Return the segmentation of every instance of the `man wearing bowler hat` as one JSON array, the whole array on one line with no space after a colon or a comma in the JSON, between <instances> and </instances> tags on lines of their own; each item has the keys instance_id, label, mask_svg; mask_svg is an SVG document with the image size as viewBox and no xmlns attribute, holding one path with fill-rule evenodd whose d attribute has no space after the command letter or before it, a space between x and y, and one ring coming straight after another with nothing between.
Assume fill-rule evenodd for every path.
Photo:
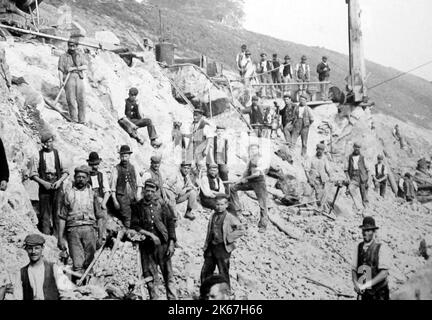
<instances>
[{"instance_id":1,"label":"man wearing bowler hat","mask_svg":"<svg viewBox=\"0 0 432 320\"><path fill-rule=\"evenodd\" d=\"M101 209L97 194L91 187L88 182L91 170L88 166L84 165L79 167L75 168L75 172L73 185L65 191L62 201L62 209L59 215L59 225L58 246L60 250L65 250L66 248L63 238L65 231L68 244L69 252L73 262L73 270L79 273L83 273L93 260L96 249L102 245L105 239L105 225L106 215Z\"/></svg>"},{"instance_id":2,"label":"man wearing bowler hat","mask_svg":"<svg viewBox=\"0 0 432 320\"><path fill-rule=\"evenodd\" d=\"M96 193L98 197L99 202L101 205L101 209L105 211L107 209L106 205L108 200L110 196L110 188L108 180L107 175L99 171L99 165L102 160L99 156L97 152L91 152L88 157L87 162L91 169L89 183L92 188Z\"/></svg>"},{"instance_id":3,"label":"man wearing bowler hat","mask_svg":"<svg viewBox=\"0 0 432 320\"><path fill-rule=\"evenodd\" d=\"M363 242L357 245L353 251L352 274L352 278L354 289L362 300L389 300L389 291L388 280L390 265L390 254L389 250L385 244L381 243L376 240L376 230L380 229L376 225L373 217L365 217L361 226L363 238Z\"/></svg>"},{"instance_id":4,"label":"man wearing bowler hat","mask_svg":"<svg viewBox=\"0 0 432 320\"><path fill-rule=\"evenodd\" d=\"M47 261L43 255L45 240L40 234L28 234L24 240L24 248L28 255L29 263L21 269L12 280L14 282L0 287L0 300L4 300L6 294L13 294L13 300L60 300L60 292L73 286L67 279L59 267L56 265Z\"/></svg>"},{"instance_id":5,"label":"man wearing bowler hat","mask_svg":"<svg viewBox=\"0 0 432 320\"><path fill-rule=\"evenodd\" d=\"M368 184L369 170L366 164L364 156L360 152L362 146L358 143L354 143L353 148L353 153L349 156L344 170L349 184L348 188L352 194L358 187L360 190L360 192L364 207L368 204L368 197L367 193L368 189Z\"/></svg>"},{"instance_id":6,"label":"man wearing bowler hat","mask_svg":"<svg viewBox=\"0 0 432 320\"><path fill-rule=\"evenodd\" d=\"M144 184L144 198L138 202L132 218L131 226L138 232L146 236L145 240L139 244L139 248L141 255L142 268L144 278L151 277L154 279L147 283L150 299L154 300L159 298L158 286L159 282L158 267L161 269L162 275L164 280L167 298L170 300L176 299L175 287L171 259L174 254L176 238L175 225L175 215L165 201L160 198L157 194L159 188L157 182L152 179L147 179Z\"/></svg>"},{"instance_id":7,"label":"man wearing bowler hat","mask_svg":"<svg viewBox=\"0 0 432 320\"><path fill-rule=\"evenodd\" d=\"M115 166L112 171L111 184L112 198L115 209L120 212L120 219L126 228L130 228L131 214L132 210L130 205L134 202L140 200L142 192L142 181L137 170L136 170L135 166L130 163L130 155L133 153L128 145L122 145L119 152L120 156L120 163Z\"/></svg>"}]
</instances>

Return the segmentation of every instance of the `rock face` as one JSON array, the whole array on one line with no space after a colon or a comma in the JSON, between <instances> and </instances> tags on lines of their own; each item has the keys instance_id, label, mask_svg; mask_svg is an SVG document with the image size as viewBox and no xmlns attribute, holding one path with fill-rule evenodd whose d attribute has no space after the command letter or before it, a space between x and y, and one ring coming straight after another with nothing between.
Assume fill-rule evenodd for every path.
<instances>
[{"instance_id":1,"label":"rock face","mask_svg":"<svg viewBox=\"0 0 432 320\"><path fill-rule=\"evenodd\" d=\"M0 134L5 145L11 172L11 179L7 192L0 194L0 277L6 277L27 263L27 257L21 246L26 233L35 232L36 217L32 204L37 198L37 186L28 180L28 160L40 150L39 132L47 127L56 134L55 146L67 159L66 166L71 172L75 166L84 164L90 151L97 151L103 160L102 170L109 171L118 160L118 150L121 144L129 144L133 150L132 161L141 172L149 167L149 158L156 152L150 147L145 130L139 132L146 140L144 146L139 145L118 126L117 121L124 113L124 103L129 87L138 87L142 115L153 120L163 145L157 152L163 156L161 171L167 179L174 175L181 160L181 152L170 143L173 120L183 122L182 131L187 132L192 119L191 109L173 99L171 86L150 54L145 57L145 63L135 60L130 69L119 56L106 52L92 53L88 56L89 62L88 80L86 86L88 101L88 126L69 123L57 112L47 108L43 102L44 97L54 100L59 88L57 73L58 50L47 45L9 41L3 44L11 74L16 77L24 77L28 84L13 85L10 90L0 78ZM231 259L232 285L236 298L291 299L337 299L333 292L306 281L304 275L330 285L342 293L353 294L350 278L350 263L353 247L362 240L358 225L363 217L354 210L352 201L342 190L336 204L337 221L332 221L319 214L288 210L270 197L271 216L280 225L295 235L294 240L271 224L265 234L259 233L257 228L259 212L257 202L245 193L239 195L245 211L250 211L253 215L241 218L246 228L246 235L239 240ZM308 147L308 158L313 157L316 143L324 140L330 151L330 136L316 129L324 121L328 121L333 127L331 162L334 180L344 179L343 166L354 142L361 142L367 162L373 166L377 154L385 152L391 167L407 166L430 145L432 133L426 130L422 131L409 124L400 125L413 151L401 151L392 143L391 130L395 120L382 115L374 115L375 130L370 129L371 113L360 109L355 111L351 126L347 118L337 118L337 106L332 104L319 107L313 110L316 120L311 128ZM390 247L393 258L390 279L391 291L399 288L425 261L417 252L419 240L431 233L430 210L423 206L398 203L389 191L386 199L381 199L370 185L370 206L364 213L375 217L380 228L379 238ZM215 124L222 123L227 126L226 134L230 144L228 159L231 180L236 180L245 169L248 144L258 141L268 167L277 168L302 190L307 188L300 152L299 141L287 162L274 154L282 147L280 142L249 137L245 126L234 111L230 110L213 118ZM193 222L182 218L178 222L177 233L180 246L174 255L173 262L176 285L180 299L187 299L198 292L203 255L202 249L210 212L204 209ZM136 248L127 242L113 258L113 276L106 278L110 291L127 292L129 283L137 283ZM47 237L46 257L55 261L59 254L53 237ZM96 272L102 271L104 262L109 258L109 249L95 268ZM267 177L268 190L275 187L277 179ZM300 193L301 201L311 197L310 189ZM66 101L62 95L59 105L66 111ZM181 214L185 209L183 204L178 208ZM331 198L336 190L333 186L330 191ZM141 295L137 285L134 292Z\"/></svg>"}]
</instances>

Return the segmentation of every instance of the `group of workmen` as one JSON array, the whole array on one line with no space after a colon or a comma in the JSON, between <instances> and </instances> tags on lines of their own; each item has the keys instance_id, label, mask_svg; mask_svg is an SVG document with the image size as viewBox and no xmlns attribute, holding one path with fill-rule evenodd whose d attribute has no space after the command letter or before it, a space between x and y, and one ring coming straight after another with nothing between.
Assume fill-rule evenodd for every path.
<instances>
[{"instance_id":1,"label":"group of workmen","mask_svg":"<svg viewBox=\"0 0 432 320\"><path fill-rule=\"evenodd\" d=\"M311 82L311 68L306 55L302 55L300 62L294 65L289 55L285 55L283 62L279 59L277 53L272 54L272 59L269 59L266 53L261 53L259 62L254 63L251 57L252 53L244 43L241 47L241 52L236 55L236 65L243 81L246 86L250 84L252 79L257 79L261 87L260 94L269 98L281 97L284 91L291 91L286 89L290 88L293 83L297 83L300 94L309 94L309 82ZM323 56L321 61L317 66L316 70L320 84L320 88L321 100L328 100L328 93L330 73L331 70L329 65L327 56Z\"/></svg>"}]
</instances>

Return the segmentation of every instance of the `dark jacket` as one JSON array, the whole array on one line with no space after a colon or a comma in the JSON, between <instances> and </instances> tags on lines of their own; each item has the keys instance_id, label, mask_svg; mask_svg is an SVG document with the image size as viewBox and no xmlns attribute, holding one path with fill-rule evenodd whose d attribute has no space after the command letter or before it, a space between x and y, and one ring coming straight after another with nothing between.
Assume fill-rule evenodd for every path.
<instances>
[{"instance_id":1,"label":"dark jacket","mask_svg":"<svg viewBox=\"0 0 432 320\"><path fill-rule=\"evenodd\" d=\"M286 105L280 110L279 111L279 115L281 115L282 119L282 126L285 127L288 123L293 122L294 118L294 112L295 108L293 104L289 104L291 105Z\"/></svg>"},{"instance_id":2,"label":"dark jacket","mask_svg":"<svg viewBox=\"0 0 432 320\"><path fill-rule=\"evenodd\" d=\"M264 124L264 117L260 106L256 106L258 107L255 109L254 110L252 106L242 110L242 114L243 113L249 114L250 118L250 123L251 125L256 124Z\"/></svg>"},{"instance_id":3,"label":"dark jacket","mask_svg":"<svg viewBox=\"0 0 432 320\"><path fill-rule=\"evenodd\" d=\"M56 284L54 275L53 270L53 264L48 262L44 260L44 278L43 291L45 300L59 300L59 292ZM23 289L23 300L33 300L34 295L33 290L30 283L28 272L29 264L28 266L23 267L20 272L21 276L21 280Z\"/></svg>"},{"instance_id":4,"label":"dark jacket","mask_svg":"<svg viewBox=\"0 0 432 320\"><path fill-rule=\"evenodd\" d=\"M330 69L328 65L327 63L327 65L322 62L317 66L317 70L319 81L323 81L327 79L330 75ZM327 70L324 69L327 67Z\"/></svg>"},{"instance_id":5,"label":"dark jacket","mask_svg":"<svg viewBox=\"0 0 432 320\"><path fill-rule=\"evenodd\" d=\"M135 170L134 166L132 164L128 163L126 167L125 167L120 164L119 163L116 167L118 172L117 184L116 189L116 194L121 195L125 195L126 193L126 180L128 180L133 191L135 195L135 193L137 189L137 184Z\"/></svg>"},{"instance_id":6,"label":"dark jacket","mask_svg":"<svg viewBox=\"0 0 432 320\"><path fill-rule=\"evenodd\" d=\"M360 173L360 183L367 183L368 179L368 171L365 162L364 158L361 154L358 162L358 166ZM354 173L354 167L353 154L351 154L348 159L348 174L350 178L352 178Z\"/></svg>"},{"instance_id":7,"label":"dark jacket","mask_svg":"<svg viewBox=\"0 0 432 320\"><path fill-rule=\"evenodd\" d=\"M4 181L8 182L9 180L9 169L6 154L2 140L0 138L0 181Z\"/></svg>"},{"instance_id":8,"label":"dark jacket","mask_svg":"<svg viewBox=\"0 0 432 320\"><path fill-rule=\"evenodd\" d=\"M134 102L130 101L128 97L125 101L125 114L127 118L132 119L141 119L141 116L139 112L139 106L137 102L136 101Z\"/></svg>"},{"instance_id":9,"label":"dark jacket","mask_svg":"<svg viewBox=\"0 0 432 320\"><path fill-rule=\"evenodd\" d=\"M304 112L303 119L300 118L299 115L299 106L296 106L294 109L294 114L293 125L296 126L300 126L301 124L301 120L304 120L303 121L303 126L305 127L309 127L313 122L314 121L313 116L311 110L309 106L305 106L305 110Z\"/></svg>"},{"instance_id":10,"label":"dark jacket","mask_svg":"<svg viewBox=\"0 0 432 320\"><path fill-rule=\"evenodd\" d=\"M381 244L374 241L369 247L366 252L363 250L364 242L362 242L358 245L357 260L358 261L357 266L358 277L363 276L363 272L358 270L363 266L366 266L370 268L371 272L371 280L378 275L380 271L379 266L379 251L381 247ZM386 279L372 287L372 289L368 289L368 291L375 292L388 286L388 281Z\"/></svg>"},{"instance_id":11,"label":"dark jacket","mask_svg":"<svg viewBox=\"0 0 432 320\"><path fill-rule=\"evenodd\" d=\"M292 80L293 76L293 68L292 64L285 64L284 62L283 76L285 77L289 76Z\"/></svg>"},{"instance_id":12,"label":"dark jacket","mask_svg":"<svg viewBox=\"0 0 432 320\"><path fill-rule=\"evenodd\" d=\"M170 240L176 241L175 220L175 214L167 203L159 197L156 197L150 201L143 199L136 204L132 215L131 224L131 228L136 230L138 232L141 230L145 230L153 233L161 239L161 243L166 243Z\"/></svg>"},{"instance_id":13,"label":"dark jacket","mask_svg":"<svg viewBox=\"0 0 432 320\"><path fill-rule=\"evenodd\" d=\"M241 223L236 217L231 214L227 212L226 216L224 220L222 229L225 248L228 253L232 252L235 248L235 244L234 242L244 234ZM208 247L211 240L210 238L212 230L211 231L214 212L209 219L208 229L206 238L204 246L204 252Z\"/></svg>"}]
</instances>

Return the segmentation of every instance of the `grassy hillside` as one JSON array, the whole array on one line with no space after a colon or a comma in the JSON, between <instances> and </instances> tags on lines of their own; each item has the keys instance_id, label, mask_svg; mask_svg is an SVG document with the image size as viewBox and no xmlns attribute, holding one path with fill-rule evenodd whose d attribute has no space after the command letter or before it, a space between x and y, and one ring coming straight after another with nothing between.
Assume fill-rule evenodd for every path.
<instances>
[{"instance_id":1,"label":"grassy hillside","mask_svg":"<svg viewBox=\"0 0 432 320\"><path fill-rule=\"evenodd\" d=\"M177 47L177 53L186 56L192 57L200 54L204 54L223 63L228 67L234 67L234 58L242 43L246 43L252 51L254 59L259 59L259 52L278 53L280 57L288 53L295 63L302 54L307 54L313 70L323 54L328 55L332 68L331 81L343 89L348 69L348 56L323 48L307 46L262 35L239 28L233 28L195 16L183 14L182 11L165 9L162 14L165 33ZM72 7L75 20L79 22L90 32L108 28L128 44L135 45L125 29L133 30L142 36L148 36L156 41L159 33L159 18L157 10L153 7L137 3L133 0L118 1L114 0L98 1L77 0L71 1L48 0L43 2L57 6L66 2ZM432 87L431 83L418 77L408 75L374 89L369 93L377 103L376 111L389 114L405 121L409 121L428 128L432 128L428 119L432 118ZM370 73L369 82L370 86L397 75L400 71L368 62L367 67ZM288 20L283 27L290 27Z\"/></svg>"}]
</instances>

